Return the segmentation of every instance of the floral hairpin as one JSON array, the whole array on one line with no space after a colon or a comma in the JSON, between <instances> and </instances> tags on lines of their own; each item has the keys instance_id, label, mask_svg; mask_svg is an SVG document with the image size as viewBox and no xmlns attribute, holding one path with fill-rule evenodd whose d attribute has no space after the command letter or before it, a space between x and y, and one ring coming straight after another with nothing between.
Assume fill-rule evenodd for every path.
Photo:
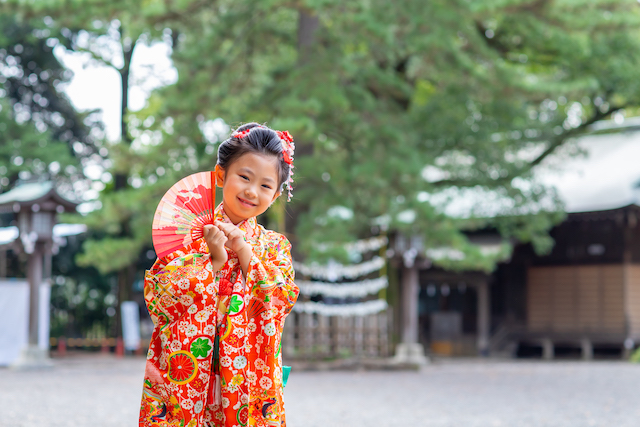
<instances>
[{"instance_id":1,"label":"floral hairpin","mask_svg":"<svg viewBox=\"0 0 640 427\"><path fill-rule=\"evenodd\" d=\"M288 197L287 201L290 201L292 197L292 193L293 189L292 185L293 181L293 168L294 170L293 161L294 153L295 149L295 145L292 137L288 131L276 131L281 141L283 149L283 160L290 166L289 171L289 175L286 181L285 185L287 189L288 193Z\"/></svg>"},{"instance_id":2,"label":"floral hairpin","mask_svg":"<svg viewBox=\"0 0 640 427\"><path fill-rule=\"evenodd\" d=\"M232 133L232 137L238 139L242 139L249 134L252 128L249 128L242 131L236 131ZM258 127L263 127L261 126L255 126Z\"/></svg>"}]
</instances>

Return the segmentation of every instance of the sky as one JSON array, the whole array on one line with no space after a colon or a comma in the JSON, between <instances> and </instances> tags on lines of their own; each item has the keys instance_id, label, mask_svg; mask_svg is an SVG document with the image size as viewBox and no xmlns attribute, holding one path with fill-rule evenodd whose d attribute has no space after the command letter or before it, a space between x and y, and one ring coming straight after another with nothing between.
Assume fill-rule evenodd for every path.
<instances>
[{"instance_id":1,"label":"sky","mask_svg":"<svg viewBox=\"0 0 640 427\"><path fill-rule=\"evenodd\" d=\"M634 193L632 185L640 179L640 130L612 134L585 136L561 149L537 170L537 176L542 182L555 186L568 212L574 212L615 208L635 202L640 203L640 192ZM118 140L120 129L119 113L120 107L120 79L118 73L112 68L91 63L86 55L67 52L60 46L55 52L64 65L74 72L74 76L64 90L78 110L102 109L108 139L114 141ZM170 59L171 49L165 42L158 42L149 46L142 44L137 45L132 60L132 83L129 96L131 110L136 111L143 108L150 93L154 89L177 81L178 74ZM625 120L618 116L615 121L605 122L605 126L626 126ZM576 150L583 151L582 155L572 155Z\"/></svg>"}]
</instances>

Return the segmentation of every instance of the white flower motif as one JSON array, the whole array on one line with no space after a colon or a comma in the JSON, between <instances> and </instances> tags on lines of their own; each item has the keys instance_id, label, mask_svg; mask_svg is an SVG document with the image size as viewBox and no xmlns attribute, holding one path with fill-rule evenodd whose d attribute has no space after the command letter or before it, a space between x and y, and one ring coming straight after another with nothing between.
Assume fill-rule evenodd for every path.
<instances>
[{"instance_id":1,"label":"white flower motif","mask_svg":"<svg viewBox=\"0 0 640 427\"><path fill-rule=\"evenodd\" d=\"M195 315L195 319L199 322L204 322L209 318L210 314L205 310L201 310Z\"/></svg>"},{"instance_id":2,"label":"white flower motif","mask_svg":"<svg viewBox=\"0 0 640 427\"><path fill-rule=\"evenodd\" d=\"M243 369L247 364L247 358L244 356L238 356L234 358L233 362L234 368L238 369L239 370Z\"/></svg>"},{"instance_id":3,"label":"white flower motif","mask_svg":"<svg viewBox=\"0 0 640 427\"><path fill-rule=\"evenodd\" d=\"M201 412L203 408L203 402L201 401L197 401L194 406L194 412L197 414Z\"/></svg>"},{"instance_id":4,"label":"white flower motif","mask_svg":"<svg viewBox=\"0 0 640 427\"><path fill-rule=\"evenodd\" d=\"M198 393L197 391L191 388L188 388L187 391L188 396L191 398L195 397Z\"/></svg>"},{"instance_id":5,"label":"white flower motif","mask_svg":"<svg viewBox=\"0 0 640 427\"><path fill-rule=\"evenodd\" d=\"M234 383L229 383L226 388L228 392L233 393L235 393L238 389L238 385Z\"/></svg>"},{"instance_id":6,"label":"white flower motif","mask_svg":"<svg viewBox=\"0 0 640 427\"><path fill-rule=\"evenodd\" d=\"M257 330L257 326L254 322L250 322L247 326L250 332L255 332Z\"/></svg>"},{"instance_id":7,"label":"white flower motif","mask_svg":"<svg viewBox=\"0 0 640 427\"><path fill-rule=\"evenodd\" d=\"M264 389L270 389L272 386L272 380L267 377L262 377L259 382L260 386Z\"/></svg>"},{"instance_id":8,"label":"white flower motif","mask_svg":"<svg viewBox=\"0 0 640 427\"><path fill-rule=\"evenodd\" d=\"M190 281L186 278L182 278L177 281L177 283L178 287L183 290L185 290L189 289L190 283Z\"/></svg>"},{"instance_id":9,"label":"white flower motif","mask_svg":"<svg viewBox=\"0 0 640 427\"><path fill-rule=\"evenodd\" d=\"M167 366L166 355L165 353L162 353L159 360L160 364L160 369L162 370L166 370Z\"/></svg>"},{"instance_id":10,"label":"white flower motif","mask_svg":"<svg viewBox=\"0 0 640 427\"><path fill-rule=\"evenodd\" d=\"M223 397L221 401L223 407L226 408L230 405L230 402L228 398L224 397Z\"/></svg>"},{"instance_id":11,"label":"white flower motif","mask_svg":"<svg viewBox=\"0 0 640 427\"><path fill-rule=\"evenodd\" d=\"M274 323L272 322L268 323L263 327L264 334L265 333L267 336L271 336L275 335L276 331L276 328Z\"/></svg>"},{"instance_id":12,"label":"white flower motif","mask_svg":"<svg viewBox=\"0 0 640 427\"><path fill-rule=\"evenodd\" d=\"M249 398L248 394L241 394L240 398L240 402L243 404L247 404L249 402Z\"/></svg>"},{"instance_id":13,"label":"white flower motif","mask_svg":"<svg viewBox=\"0 0 640 427\"><path fill-rule=\"evenodd\" d=\"M262 344L264 341L264 337L261 335L257 335L256 338L256 343L258 344Z\"/></svg>"},{"instance_id":14,"label":"white flower motif","mask_svg":"<svg viewBox=\"0 0 640 427\"><path fill-rule=\"evenodd\" d=\"M213 325L207 325L203 330L204 334L209 335L213 335L214 331L214 329Z\"/></svg>"},{"instance_id":15,"label":"white flower motif","mask_svg":"<svg viewBox=\"0 0 640 427\"><path fill-rule=\"evenodd\" d=\"M255 383L257 380L257 376L255 372L251 371L247 371L246 373L246 377L247 381L251 384L255 384Z\"/></svg>"},{"instance_id":16,"label":"white flower motif","mask_svg":"<svg viewBox=\"0 0 640 427\"><path fill-rule=\"evenodd\" d=\"M207 279L208 278L210 274L210 270L207 269L207 267L204 268L199 270L196 276L199 280L203 281ZM208 266L212 263L207 262L206 265L207 266Z\"/></svg>"},{"instance_id":17,"label":"white flower motif","mask_svg":"<svg viewBox=\"0 0 640 427\"><path fill-rule=\"evenodd\" d=\"M184 306L188 306L192 305L194 301L193 297L187 294L186 294L182 296L180 300L182 305Z\"/></svg>"},{"instance_id":18,"label":"white flower motif","mask_svg":"<svg viewBox=\"0 0 640 427\"><path fill-rule=\"evenodd\" d=\"M190 410L193 406L194 404L192 400L190 399L186 399L181 402L181 407L185 409Z\"/></svg>"},{"instance_id":19,"label":"white flower motif","mask_svg":"<svg viewBox=\"0 0 640 427\"><path fill-rule=\"evenodd\" d=\"M197 305L193 304L191 305L190 305L187 311L191 314L195 314L198 310L198 309Z\"/></svg>"},{"instance_id":20,"label":"white flower motif","mask_svg":"<svg viewBox=\"0 0 640 427\"><path fill-rule=\"evenodd\" d=\"M197 327L195 325L191 324L186 328L185 333L188 337L191 337L196 335L198 331Z\"/></svg>"},{"instance_id":21,"label":"white flower motif","mask_svg":"<svg viewBox=\"0 0 640 427\"><path fill-rule=\"evenodd\" d=\"M189 324L188 322L184 321L180 321L178 325L178 330L182 332L184 332L186 328Z\"/></svg>"},{"instance_id":22,"label":"white flower motif","mask_svg":"<svg viewBox=\"0 0 640 427\"><path fill-rule=\"evenodd\" d=\"M241 328L236 328L234 332L239 338L242 338L245 334L245 330Z\"/></svg>"},{"instance_id":23,"label":"white flower motif","mask_svg":"<svg viewBox=\"0 0 640 427\"><path fill-rule=\"evenodd\" d=\"M230 357L226 356L225 356L221 358L220 361L221 366L226 367L232 366L231 365L232 361Z\"/></svg>"},{"instance_id":24,"label":"white flower motif","mask_svg":"<svg viewBox=\"0 0 640 427\"><path fill-rule=\"evenodd\" d=\"M175 352L181 350L182 346L181 342L178 340L173 340L170 345L171 347L172 352Z\"/></svg>"},{"instance_id":25,"label":"white flower motif","mask_svg":"<svg viewBox=\"0 0 640 427\"><path fill-rule=\"evenodd\" d=\"M203 293L205 291L205 287L203 283L198 283L195 288L195 291L199 293Z\"/></svg>"},{"instance_id":26,"label":"white flower motif","mask_svg":"<svg viewBox=\"0 0 640 427\"><path fill-rule=\"evenodd\" d=\"M147 359L149 360L153 358L154 356L154 351L150 348L148 351L147 355Z\"/></svg>"}]
</instances>

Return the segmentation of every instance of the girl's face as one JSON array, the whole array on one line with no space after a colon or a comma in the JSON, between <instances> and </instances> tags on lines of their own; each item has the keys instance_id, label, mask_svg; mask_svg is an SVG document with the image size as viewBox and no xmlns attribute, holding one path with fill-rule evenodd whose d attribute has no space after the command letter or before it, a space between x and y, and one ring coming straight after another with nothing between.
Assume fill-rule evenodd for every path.
<instances>
[{"instance_id":1,"label":"girl's face","mask_svg":"<svg viewBox=\"0 0 640 427\"><path fill-rule=\"evenodd\" d=\"M262 214L280 194L278 184L277 158L254 153L246 153L237 159L225 169L216 165L217 184L223 188L223 205L225 213L233 223L237 224L246 219Z\"/></svg>"}]
</instances>

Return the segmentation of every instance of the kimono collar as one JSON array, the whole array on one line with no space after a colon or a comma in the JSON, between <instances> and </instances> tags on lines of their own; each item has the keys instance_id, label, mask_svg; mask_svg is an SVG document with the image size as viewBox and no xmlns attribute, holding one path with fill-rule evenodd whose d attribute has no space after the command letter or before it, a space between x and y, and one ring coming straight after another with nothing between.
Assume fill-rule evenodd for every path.
<instances>
[{"instance_id":1,"label":"kimono collar","mask_svg":"<svg viewBox=\"0 0 640 427\"><path fill-rule=\"evenodd\" d=\"M237 224L237 227L244 231L246 238L251 238L255 239L257 235L257 222L255 217L251 217L244 220ZM221 202L216 208L214 212L214 221L217 220L228 223L233 223L229 218L224 211L223 206L223 202Z\"/></svg>"}]
</instances>

